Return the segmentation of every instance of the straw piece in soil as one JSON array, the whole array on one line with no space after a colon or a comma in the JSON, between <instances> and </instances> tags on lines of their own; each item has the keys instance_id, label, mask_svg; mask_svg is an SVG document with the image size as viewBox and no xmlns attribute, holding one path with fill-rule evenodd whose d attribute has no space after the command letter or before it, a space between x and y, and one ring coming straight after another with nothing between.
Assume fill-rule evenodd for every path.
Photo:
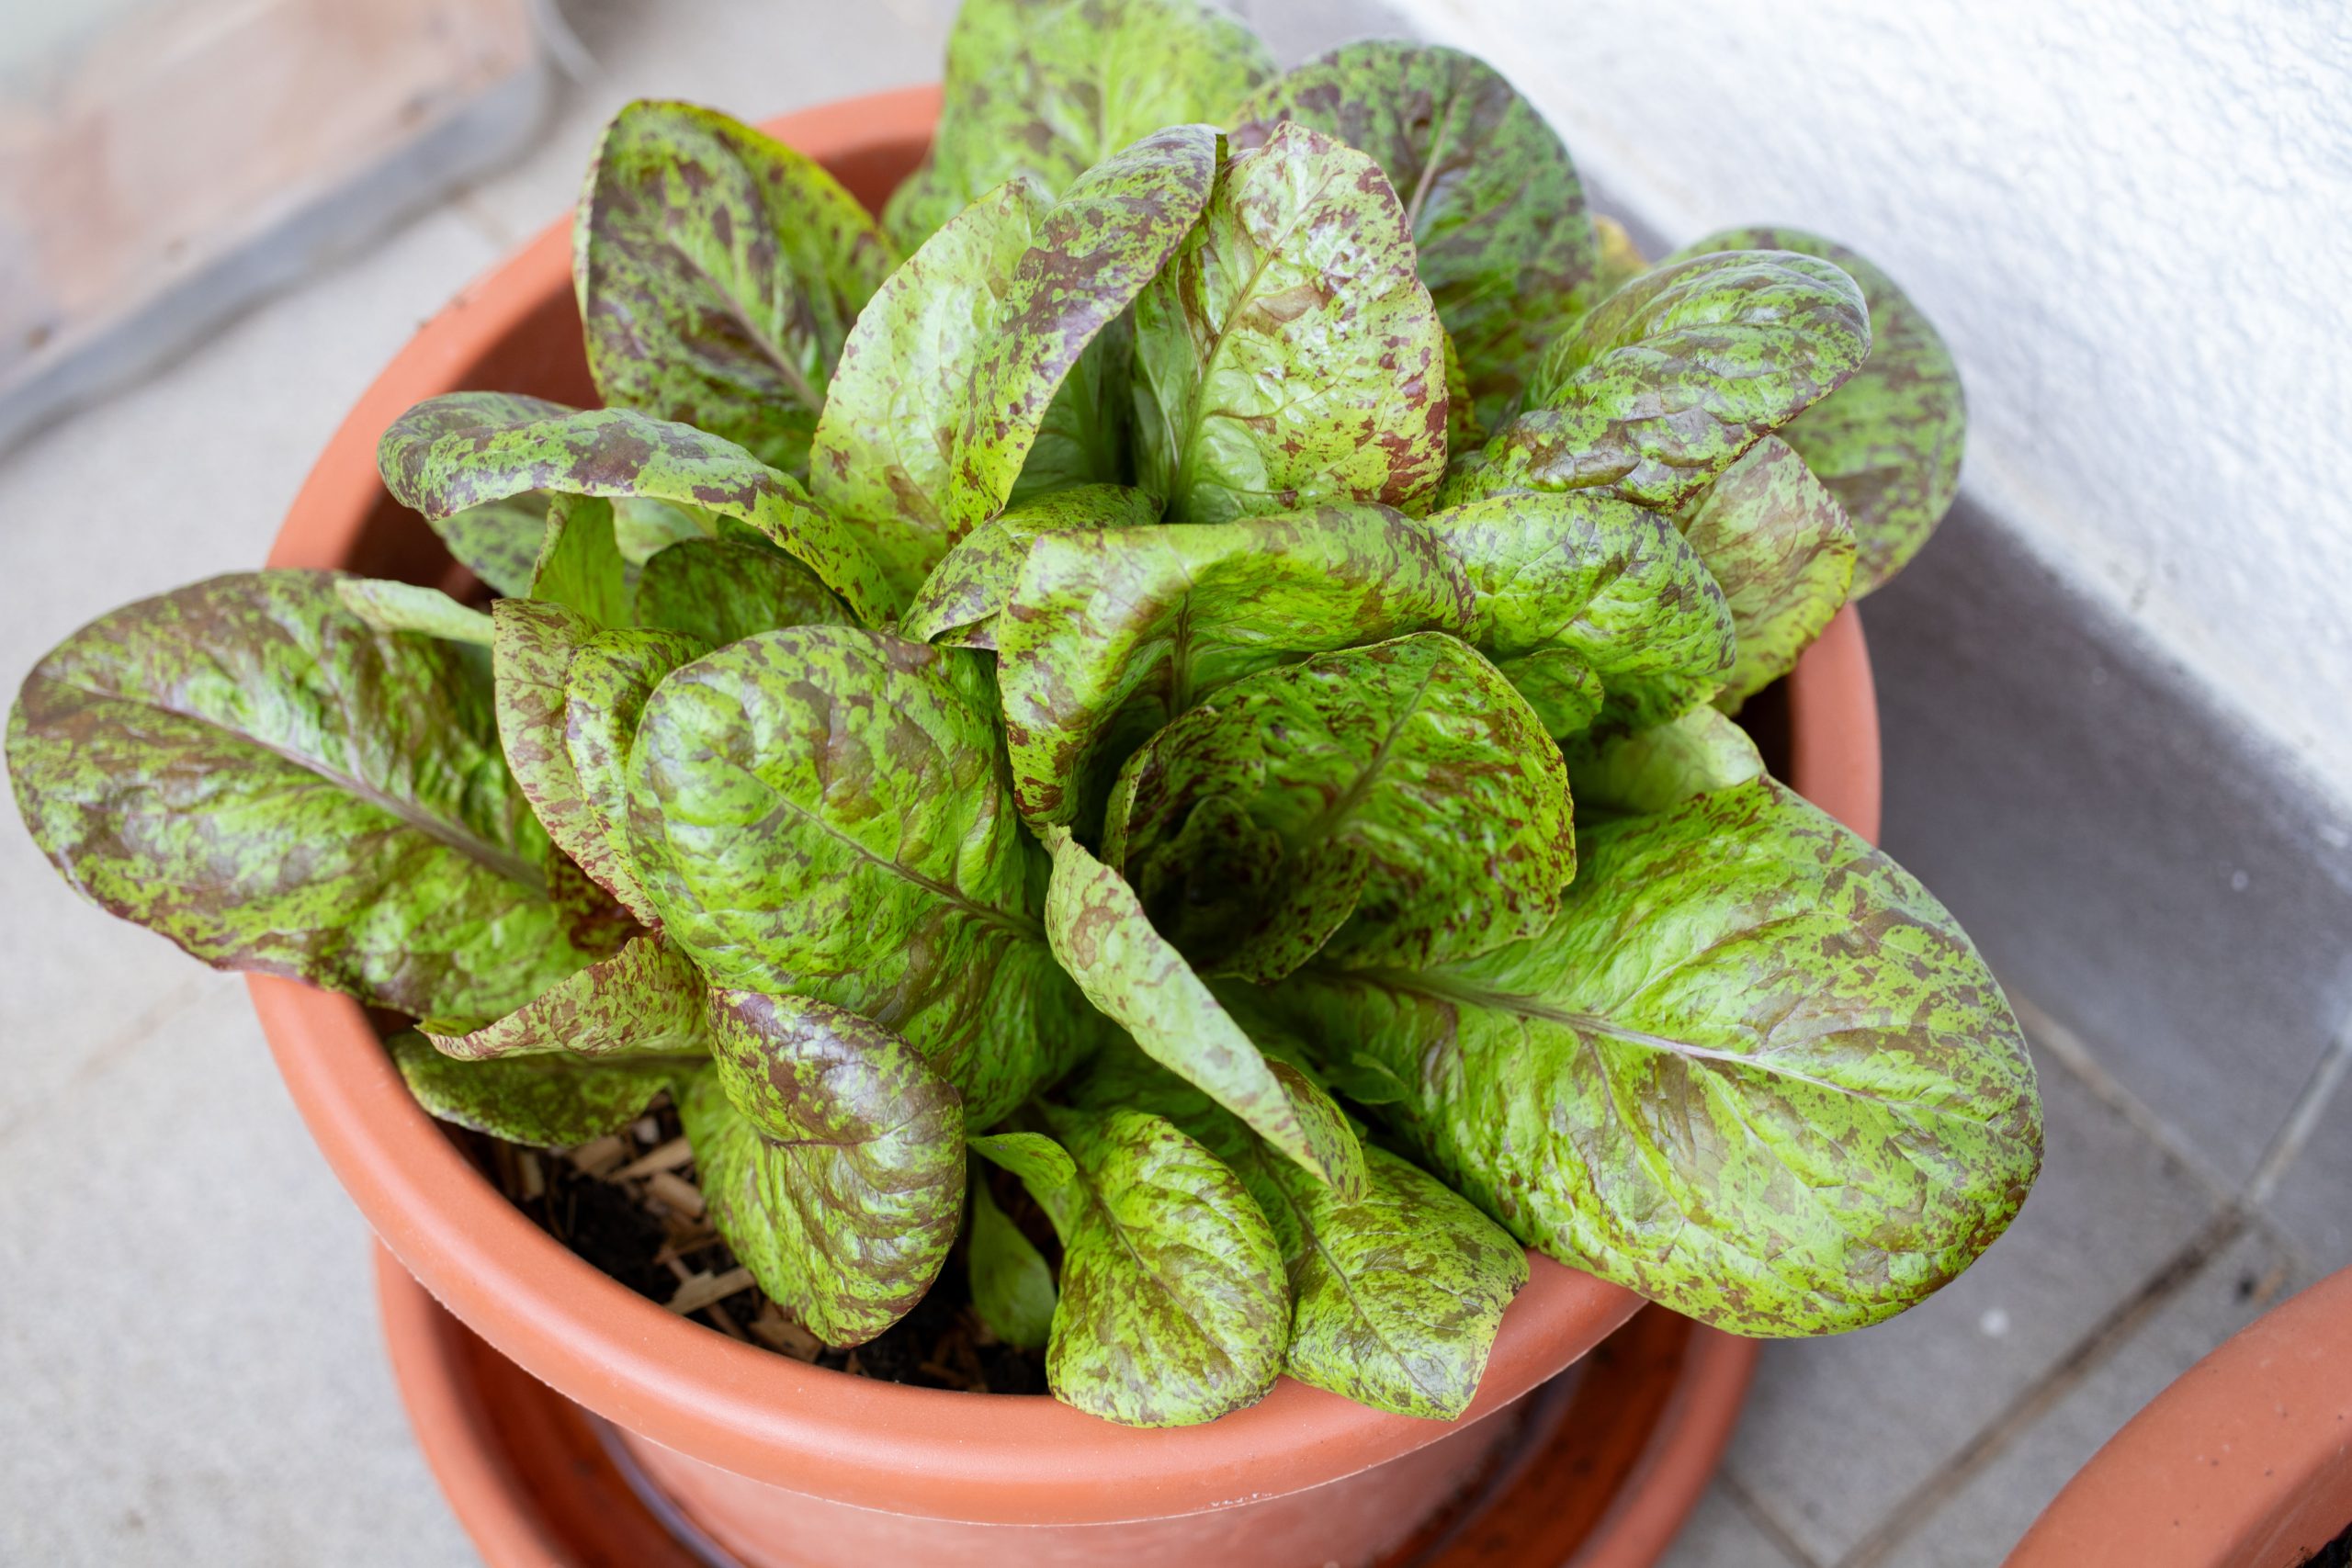
<instances>
[{"instance_id":1,"label":"straw piece in soil","mask_svg":"<svg viewBox=\"0 0 2352 1568\"><path fill-rule=\"evenodd\" d=\"M646 1155L611 1173L606 1179L626 1180L647 1177L656 1172L675 1172L689 1166L693 1159L691 1144L684 1136L669 1139Z\"/></svg>"}]
</instances>

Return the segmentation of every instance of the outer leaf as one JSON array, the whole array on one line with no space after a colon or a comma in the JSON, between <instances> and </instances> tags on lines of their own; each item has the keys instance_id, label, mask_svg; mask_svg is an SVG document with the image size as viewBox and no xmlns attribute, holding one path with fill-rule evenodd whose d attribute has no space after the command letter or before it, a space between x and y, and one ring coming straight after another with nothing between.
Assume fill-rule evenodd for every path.
<instances>
[{"instance_id":1,"label":"outer leaf","mask_svg":"<svg viewBox=\"0 0 2352 1568\"><path fill-rule=\"evenodd\" d=\"M623 410L574 411L546 400L496 393L458 393L420 402L388 429L379 450L379 468L393 496L431 518L534 490L605 498L635 497L703 508L746 522L811 570L865 619L886 619L899 601L864 542L841 523L812 506L795 482L736 446L689 427Z\"/></svg>"},{"instance_id":2,"label":"outer leaf","mask_svg":"<svg viewBox=\"0 0 2352 1568\"><path fill-rule=\"evenodd\" d=\"M1845 602L1854 566L1855 536L1842 509L1793 451L1776 437L1765 437L1732 466L1678 519L1687 539L1724 592L1736 634L1736 656L1715 703L1727 713L1790 671Z\"/></svg>"},{"instance_id":3,"label":"outer leaf","mask_svg":"<svg viewBox=\"0 0 2352 1568\"><path fill-rule=\"evenodd\" d=\"M1699 706L1665 724L1599 742L1582 737L1566 747L1566 760L1580 815L1612 813L1644 815L1668 811L1697 796L1733 788L1762 776L1765 771L1760 754L1747 733L1714 707Z\"/></svg>"},{"instance_id":4,"label":"outer leaf","mask_svg":"<svg viewBox=\"0 0 2352 1568\"><path fill-rule=\"evenodd\" d=\"M481 1028L465 1032L440 1032L428 1019L419 1030L442 1054L458 1059L477 1060L562 1053L587 1058L700 1053L707 1048L704 1017L706 986L692 964L657 935L634 938L616 953L567 977L516 1010Z\"/></svg>"},{"instance_id":5,"label":"outer leaf","mask_svg":"<svg viewBox=\"0 0 2352 1568\"><path fill-rule=\"evenodd\" d=\"M77 891L109 912L155 931L212 966L297 976L400 1011L495 1016L526 1001L585 962L564 937L539 869L548 843L509 777L496 746L488 694L458 645L375 631L342 606L334 573L275 571L223 576L110 612L52 649L28 674L9 718L6 754L18 808L34 840Z\"/></svg>"},{"instance_id":6,"label":"outer leaf","mask_svg":"<svg viewBox=\"0 0 2352 1568\"><path fill-rule=\"evenodd\" d=\"M1125 1029L1147 1054L1203 1089L1306 1169L1340 1191L1353 1191L1361 1181L1361 1154L1346 1125L1304 1116L1254 1043L1170 944L1157 933L1128 885L1060 829L1047 833L1055 864L1046 904L1046 925L1054 953L1092 1003Z\"/></svg>"},{"instance_id":7,"label":"outer leaf","mask_svg":"<svg viewBox=\"0 0 2352 1568\"><path fill-rule=\"evenodd\" d=\"M1511 493L1467 503L1432 515L1426 524L1460 564L1474 591L1473 639L1519 682L1560 734L1573 732L1582 702L1570 704L1560 688L1577 685L1576 664L1590 669L1607 694L1602 715L1610 723L1646 728L1709 698L1734 665L1736 641L1730 608L1697 555L1664 516L1603 494L1574 491L1558 493ZM1523 669L1517 661L1555 649L1574 655L1575 665L1543 660Z\"/></svg>"},{"instance_id":8,"label":"outer leaf","mask_svg":"<svg viewBox=\"0 0 2352 1568\"><path fill-rule=\"evenodd\" d=\"M720 647L763 631L806 624L846 624L850 617L838 600L797 561L763 547L715 539L693 539L668 546L645 562L635 589L636 617L644 624L688 634L709 647Z\"/></svg>"},{"instance_id":9,"label":"outer leaf","mask_svg":"<svg viewBox=\"0 0 2352 1568\"><path fill-rule=\"evenodd\" d=\"M654 687L668 672L707 651L707 646L681 633L650 628L622 628L599 633L573 649L564 671L561 699L562 747L576 781L579 816L597 846L591 857L613 880L607 888L641 924L657 927L661 920L640 883L628 838L627 764L641 710Z\"/></svg>"},{"instance_id":10,"label":"outer leaf","mask_svg":"<svg viewBox=\"0 0 2352 1568\"><path fill-rule=\"evenodd\" d=\"M911 590L961 535L1003 507L1061 384L1089 344L1159 270L1198 216L1215 177L1217 136L1205 125L1158 130L1088 171L1050 208L1018 182L980 200L935 234L882 289L851 334L812 456L812 484L825 503L876 523L885 564Z\"/></svg>"},{"instance_id":11,"label":"outer leaf","mask_svg":"<svg viewBox=\"0 0 2352 1568\"><path fill-rule=\"evenodd\" d=\"M886 208L885 227L910 250L978 197L1010 180L1026 180L1049 197L1068 188L1080 175L1144 135L1166 126L1226 119L1233 105L1273 71L1264 47L1233 17L1195 0L970 0L960 7L948 44L944 101L931 154Z\"/></svg>"},{"instance_id":12,"label":"outer leaf","mask_svg":"<svg viewBox=\"0 0 2352 1568\"><path fill-rule=\"evenodd\" d=\"M1281 1370L1291 1307L1280 1252L1264 1216L1234 1174L1204 1147L1159 1117L1126 1110L1102 1113L1055 1111L1052 1124L1076 1166L1077 1179L1061 1187L1031 1185L1064 1242L1061 1292L1047 1354L1048 1382L1062 1402L1125 1426L1166 1427L1208 1421L1262 1398Z\"/></svg>"},{"instance_id":13,"label":"outer leaf","mask_svg":"<svg viewBox=\"0 0 2352 1568\"><path fill-rule=\"evenodd\" d=\"M492 640L491 616L460 604L438 590L390 580L341 578L334 586L345 608L379 632L411 632L488 648Z\"/></svg>"},{"instance_id":14,"label":"outer leaf","mask_svg":"<svg viewBox=\"0 0 2352 1568\"><path fill-rule=\"evenodd\" d=\"M741 640L669 675L645 706L630 759L630 833L640 874L668 931L720 986L808 997L858 1012L910 1040L962 1093L974 1125L988 1126L1077 1058L1100 1027L1054 963L1028 903L1027 870L1004 788L981 672L970 655L847 627L795 627Z\"/></svg>"},{"instance_id":15,"label":"outer leaf","mask_svg":"<svg viewBox=\"0 0 2352 1568\"><path fill-rule=\"evenodd\" d=\"M434 1116L507 1141L545 1148L568 1147L613 1132L635 1120L657 1093L666 1088L675 1065L584 1061L562 1054L485 1061L462 1061L445 1055L416 1032L403 1032L386 1044L415 1099Z\"/></svg>"},{"instance_id":16,"label":"outer leaf","mask_svg":"<svg viewBox=\"0 0 2352 1568\"><path fill-rule=\"evenodd\" d=\"M1842 271L1817 259L1780 252L1743 252L1693 258L1648 272L1618 289L1546 351L1530 392L1531 409L1501 428L1485 450L1450 476L1443 497L1448 504L1513 490L1605 489L1643 505L1670 510L1691 498L1762 434L1781 427L1851 377L1871 349L1870 330L1860 289Z\"/></svg>"},{"instance_id":17,"label":"outer leaf","mask_svg":"<svg viewBox=\"0 0 2352 1568\"><path fill-rule=\"evenodd\" d=\"M600 499L559 495L550 500L547 527L540 553L534 566L528 597L555 603L575 611L601 626L621 626L628 620L623 560L615 539L612 503Z\"/></svg>"},{"instance_id":18,"label":"outer leaf","mask_svg":"<svg viewBox=\"0 0 2352 1568\"><path fill-rule=\"evenodd\" d=\"M426 518L453 557L500 595L526 597L546 532L547 508L545 498L527 494Z\"/></svg>"},{"instance_id":19,"label":"outer leaf","mask_svg":"<svg viewBox=\"0 0 2352 1568\"><path fill-rule=\"evenodd\" d=\"M1416 270L1411 230L1386 178L1366 156L1304 126L1283 125L1260 147L1230 157L1197 228L1136 303L1136 446L1140 483L1166 498L1170 520L1212 523L1335 502L1376 502L1417 513L1432 497L1446 460L1443 328Z\"/></svg>"},{"instance_id":20,"label":"outer leaf","mask_svg":"<svg viewBox=\"0 0 2352 1568\"><path fill-rule=\"evenodd\" d=\"M568 682L578 652L600 633L598 626L587 616L555 602L507 599L493 606L495 708L499 738L513 777L557 847L595 883L634 910L646 904L624 846L608 838L589 804L569 746Z\"/></svg>"},{"instance_id":21,"label":"outer leaf","mask_svg":"<svg viewBox=\"0 0 2352 1568\"><path fill-rule=\"evenodd\" d=\"M1252 677L1175 721L1128 761L1112 800L1104 855L1134 886L1155 924L1204 967L1261 982L1278 979L1318 952L1333 962L1415 964L1476 953L1548 927L1575 869L1567 772L1536 716L1494 668L1454 638L1432 632L1333 654Z\"/></svg>"},{"instance_id":22,"label":"outer leaf","mask_svg":"<svg viewBox=\"0 0 2352 1568\"><path fill-rule=\"evenodd\" d=\"M1023 816L1033 823L1088 822L1106 784L1097 760L1123 752L1220 686L1303 655L1424 629L1461 630L1469 619L1468 586L1437 541L1413 523L1385 509L1326 507L1310 513L1212 525L1049 533L1035 539L997 629L999 674L1014 781Z\"/></svg>"},{"instance_id":23,"label":"outer leaf","mask_svg":"<svg viewBox=\"0 0 2352 1568\"><path fill-rule=\"evenodd\" d=\"M952 1247L965 1197L963 1117L957 1094L906 1041L853 1014L814 1000L723 990L712 992L709 1015L715 1071L690 1085L682 1109L714 1223L770 1298L827 1345L859 1345L890 1326L922 1297Z\"/></svg>"},{"instance_id":24,"label":"outer leaf","mask_svg":"<svg viewBox=\"0 0 2352 1568\"><path fill-rule=\"evenodd\" d=\"M1453 1186L1532 1245L1705 1322L1749 1335L1822 1334L1876 1323L1922 1298L1955 1275L2007 1225L2036 1173L2041 1142L2030 1058L1996 985L1948 913L1896 865L1780 785L1761 779L1659 816L1616 819L1585 835L1582 874L1551 931L1477 959L1423 970L1303 971L1273 997L1320 1049L1371 1051L1417 1091L1385 1117Z\"/></svg>"},{"instance_id":25,"label":"outer leaf","mask_svg":"<svg viewBox=\"0 0 2352 1568\"><path fill-rule=\"evenodd\" d=\"M1378 39L1351 43L1310 61L1259 91L1239 109L1232 139L1237 149L1260 145L1286 119L1327 133L1373 158L1395 186L1413 234L1421 278L1460 354L1478 415L1492 423L1513 409L1542 349L1598 299L1596 240L1576 171L1557 135L1502 75L1475 57L1441 46Z\"/></svg>"},{"instance_id":26,"label":"outer leaf","mask_svg":"<svg viewBox=\"0 0 2352 1568\"><path fill-rule=\"evenodd\" d=\"M1022 1350L1041 1350L1048 1344L1057 1297L1051 1269L1041 1253L995 1203L984 1180L972 1182L972 1220L967 1241L969 1284L974 1307L983 1323L998 1337Z\"/></svg>"},{"instance_id":27,"label":"outer leaf","mask_svg":"<svg viewBox=\"0 0 2352 1568\"><path fill-rule=\"evenodd\" d=\"M1145 491L1113 485L1088 485L1050 492L984 523L956 543L926 579L899 626L901 634L916 640L945 640L952 646L995 649L994 620L1006 603L1033 540L1041 534L1085 527L1104 528L1138 526L1158 522L1159 503Z\"/></svg>"},{"instance_id":28,"label":"outer leaf","mask_svg":"<svg viewBox=\"0 0 2352 1568\"><path fill-rule=\"evenodd\" d=\"M1857 281L1868 303L1871 335L1871 356L1850 382L1782 428L1781 435L1844 506L1860 544L1853 596L1866 595L1895 574L1924 544L1956 497L1967 420L1957 365L1934 325L1881 268L1845 246L1797 229L1770 227L1722 231L1686 248L1681 255L1768 247L1829 260Z\"/></svg>"},{"instance_id":29,"label":"outer leaf","mask_svg":"<svg viewBox=\"0 0 2352 1568\"><path fill-rule=\"evenodd\" d=\"M898 258L863 207L815 162L725 115L684 103L641 100L625 107L605 130L575 220L574 272L591 368L605 402L691 424L737 443L775 468L802 467L829 378L850 326Z\"/></svg>"}]
</instances>

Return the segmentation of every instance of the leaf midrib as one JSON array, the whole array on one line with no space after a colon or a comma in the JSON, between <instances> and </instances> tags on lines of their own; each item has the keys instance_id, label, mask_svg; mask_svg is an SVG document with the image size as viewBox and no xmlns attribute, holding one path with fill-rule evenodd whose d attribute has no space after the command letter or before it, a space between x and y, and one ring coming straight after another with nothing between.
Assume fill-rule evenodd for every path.
<instances>
[{"instance_id":1,"label":"leaf midrib","mask_svg":"<svg viewBox=\"0 0 2352 1568\"><path fill-rule=\"evenodd\" d=\"M1041 942L1045 940L1044 925L1021 915L976 901L957 889L895 860L881 856L789 795L777 795L775 798L780 807L846 848L867 863L924 890L976 922L997 929L1024 940Z\"/></svg>"}]
</instances>

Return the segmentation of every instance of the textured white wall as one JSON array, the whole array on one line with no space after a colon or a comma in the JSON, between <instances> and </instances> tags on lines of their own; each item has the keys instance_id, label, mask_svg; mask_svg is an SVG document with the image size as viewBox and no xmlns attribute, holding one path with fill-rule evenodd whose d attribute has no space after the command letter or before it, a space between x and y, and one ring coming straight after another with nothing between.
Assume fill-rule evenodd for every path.
<instances>
[{"instance_id":1,"label":"textured white wall","mask_svg":"<svg viewBox=\"0 0 2352 1568\"><path fill-rule=\"evenodd\" d=\"M2020 529L2056 564L2100 590L2338 791L2352 795L2352 6L2324 0L1394 0L1419 30L1494 61L1545 110L1584 170L1676 244L1738 221L1788 221L1847 242L1881 263L1925 306L1956 349L1972 404L1967 489Z\"/></svg>"}]
</instances>

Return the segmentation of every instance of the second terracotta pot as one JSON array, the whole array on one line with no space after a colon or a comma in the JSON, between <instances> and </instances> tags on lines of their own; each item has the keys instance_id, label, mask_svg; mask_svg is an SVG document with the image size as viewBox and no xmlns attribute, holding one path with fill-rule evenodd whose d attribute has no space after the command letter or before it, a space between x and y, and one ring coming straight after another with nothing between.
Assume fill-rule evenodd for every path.
<instances>
[{"instance_id":1,"label":"second terracotta pot","mask_svg":"<svg viewBox=\"0 0 2352 1568\"><path fill-rule=\"evenodd\" d=\"M979 1562L1213 1562L1223 1568L1369 1562L1473 1473L1509 1427L1494 1416L1597 1346L1640 1306L1631 1292L1544 1259L1507 1314L1476 1403L1460 1422L1440 1424L1376 1412L1285 1379L1258 1405L1202 1427L1150 1433L1109 1426L1048 1399L956 1393L888 1384L808 1367L678 1318L581 1260L507 1203L413 1101L358 1005L286 980L253 979L254 1005L294 1101L340 1179L390 1250L440 1303L504 1358L619 1428L644 1470L727 1550L749 1564L856 1568ZM467 388L526 392L577 404L594 401L570 280L568 224L559 223L428 323L357 402L295 500L269 564L345 570L431 583L451 567L430 530L384 495L374 468L378 435L420 399ZM1849 608L1787 682L1780 743L1792 785L1868 837L1876 835L1878 798L1877 721L1859 621ZM837 104L773 122L769 130L830 166L860 198L876 206L922 154L938 108L936 89L916 89Z\"/></svg>"}]
</instances>

